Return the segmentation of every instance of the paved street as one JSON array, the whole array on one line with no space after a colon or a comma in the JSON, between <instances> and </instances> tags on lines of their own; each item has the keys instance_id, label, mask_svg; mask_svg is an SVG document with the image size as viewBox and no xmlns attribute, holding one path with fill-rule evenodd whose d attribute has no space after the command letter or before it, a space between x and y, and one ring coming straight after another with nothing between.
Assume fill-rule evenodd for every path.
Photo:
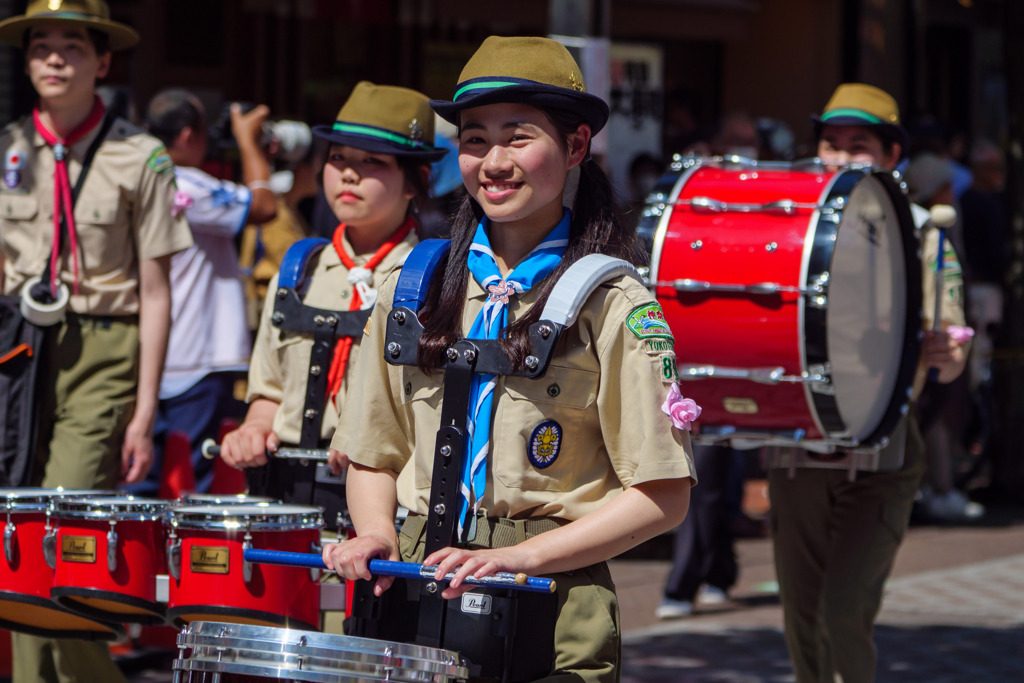
<instances>
[{"instance_id":1,"label":"paved street","mask_svg":"<svg viewBox=\"0 0 1024 683\"><path fill-rule=\"evenodd\" d=\"M1024 511L990 515L984 524L969 526L912 526L900 552L886 595L876 635L879 652L879 683L966 683L1024 681ZM624 635L624 683L782 683L793 680L781 631L781 612L775 591L770 542L760 537L737 542L742 575L729 604L699 608L692 618L660 622L653 615L669 565L666 542L650 544L640 554L644 559L623 559L611 563L621 601ZM131 672L131 682L165 682L171 679L166 661L155 658L144 668Z\"/></svg>"}]
</instances>

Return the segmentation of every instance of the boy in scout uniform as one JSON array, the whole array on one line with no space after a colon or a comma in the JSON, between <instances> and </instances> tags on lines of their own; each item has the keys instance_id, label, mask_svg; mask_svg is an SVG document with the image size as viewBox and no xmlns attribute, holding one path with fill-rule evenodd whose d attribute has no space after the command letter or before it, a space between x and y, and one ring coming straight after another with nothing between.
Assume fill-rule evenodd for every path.
<instances>
[{"instance_id":1,"label":"boy in scout uniform","mask_svg":"<svg viewBox=\"0 0 1024 683\"><path fill-rule=\"evenodd\" d=\"M902 465L894 471L861 471L852 481L845 466L830 469L805 458L791 451L781 458L774 448L769 471L770 514L776 568L784 614L785 637L798 683L841 680L845 683L866 683L875 679L876 659L872 628L881 604L883 588L905 530L924 469L923 446L912 408L885 450L904 450ZM909 136L900 123L896 101L886 92L865 84L842 84L834 93L821 116L814 119L820 159L830 168L849 163L866 163L893 170L907 151ZM935 292L936 268L940 239L925 210L912 206L921 244L924 336L913 396L919 395L930 367L936 369L939 383L952 382L965 368L967 349L945 329L964 325L962 272L949 240L945 241L942 292ZM932 332L935 296L942 298L940 331ZM879 461L900 461L883 454Z\"/></svg>"},{"instance_id":2,"label":"boy in scout uniform","mask_svg":"<svg viewBox=\"0 0 1024 683\"><path fill-rule=\"evenodd\" d=\"M21 297L26 318L47 325L41 355L39 434L33 482L44 487L111 488L121 479L132 483L145 476L152 458L152 437L158 389L168 334L170 305L168 270L170 256L193 242L186 222L172 216L174 191L173 166L159 142L123 120L108 117L95 92L95 81L108 73L112 51L133 46L139 38L132 28L109 20L109 10L102 0L33 0L24 14L0 22L0 41L26 50L26 72L40 98L31 116L8 127L0 138L4 172L0 192L0 247L4 293ZM124 680L104 645L82 641L45 639L15 634L14 681Z\"/></svg>"}]
</instances>

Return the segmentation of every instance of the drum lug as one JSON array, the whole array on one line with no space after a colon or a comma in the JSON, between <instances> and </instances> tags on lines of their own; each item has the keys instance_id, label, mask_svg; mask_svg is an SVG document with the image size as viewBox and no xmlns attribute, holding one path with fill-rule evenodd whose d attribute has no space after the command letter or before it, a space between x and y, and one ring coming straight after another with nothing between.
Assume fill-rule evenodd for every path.
<instances>
[{"instance_id":1,"label":"drum lug","mask_svg":"<svg viewBox=\"0 0 1024 683\"><path fill-rule=\"evenodd\" d=\"M107 562L109 573L115 573L117 566L117 554L118 536L114 528L114 522L111 522L111 527L106 537L107 543Z\"/></svg>"},{"instance_id":2,"label":"drum lug","mask_svg":"<svg viewBox=\"0 0 1024 683\"><path fill-rule=\"evenodd\" d=\"M249 583L252 578L252 563L244 559L244 552L252 548L251 535L248 531L244 538L242 546L243 554L243 579L245 583Z\"/></svg>"},{"instance_id":3,"label":"drum lug","mask_svg":"<svg viewBox=\"0 0 1024 683\"><path fill-rule=\"evenodd\" d=\"M8 518L4 533L4 551L5 557L9 566L14 565L14 551L16 528L15 523Z\"/></svg>"},{"instance_id":4,"label":"drum lug","mask_svg":"<svg viewBox=\"0 0 1024 683\"><path fill-rule=\"evenodd\" d=\"M56 567L56 538L57 532L55 528L51 528L47 530L42 541L43 552L46 563L53 571Z\"/></svg>"},{"instance_id":5,"label":"drum lug","mask_svg":"<svg viewBox=\"0 0 1024 683\"><path fill-rule=\"evenodd\" d=\"M181 576L181 540L176 537L173 533L167 542L167 555L168 573L176 580L180 580Z\"/></svg>"}]
</instances>

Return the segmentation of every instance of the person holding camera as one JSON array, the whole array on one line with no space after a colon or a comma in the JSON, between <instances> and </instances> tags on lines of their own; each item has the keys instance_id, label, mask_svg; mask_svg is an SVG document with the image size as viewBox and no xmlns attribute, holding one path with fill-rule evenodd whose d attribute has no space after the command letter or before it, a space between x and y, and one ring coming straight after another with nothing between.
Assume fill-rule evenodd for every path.
<instances>
[{"instance_id":1,"label":"person holding camera","mask_svg":"<svg viewBox=\"0 0 1024 683\"><path fill-rule=\"evenodd\" d=\"M222 420L243 418L246 406L234 396L235 386L247 370L252 343L245 317L245 297L235 242L244 225L272 220L276 212L276 198L267 183L270 167L263 141L263 129L269 110L264 105L245 112L237 104L230 107L231 132L237 141L244 185L215 178L198 168L208 155L209 133L205 107L195 95L184 89L167 89L157 94L148 105L145 127L165 144L174 166L177 190L172 211L187 218L195 244L172 257L170 267L172 322L165 368L161 379L154 448L154 466L145 481L124 488L137 495L157 495L160 489L164 459L164 440L173 431L188 435L197 491L208 491L213 477L212 461L202 457L201 444L205 439L218 437Z\"/></svg>"},{"instance_id":2,"label":"person holding camera","mask_svg":"<svg viewBox=\"0 0 1024 683\"><path fill-rule=\"evenodd\" d=\"M38 427L35 460L25 482L49 488L110 489L120 480L140 481L150 468L157 395L170 323L169 266L171 255L191 245L192 237L183 217L173 215L174 185L173 165L160 142L126 121L108 113L96 93L96 81L109 74L112 52L136 45L139 35L129 26L110 20L107 4L98 0L66 0L62 3L31 0L23 14L0 21L0 41L26 51L25 71L39 97L31 115L7 127L0 137L4 171L0 194L0 249L4 295L20 298L20 312L28 324L42 327L42 343L35 353L39 366L35 423ZM13 681L124 681L105 644L71 639L51 639L20 633L13 638Z\"/></svg>"}]
</instances>

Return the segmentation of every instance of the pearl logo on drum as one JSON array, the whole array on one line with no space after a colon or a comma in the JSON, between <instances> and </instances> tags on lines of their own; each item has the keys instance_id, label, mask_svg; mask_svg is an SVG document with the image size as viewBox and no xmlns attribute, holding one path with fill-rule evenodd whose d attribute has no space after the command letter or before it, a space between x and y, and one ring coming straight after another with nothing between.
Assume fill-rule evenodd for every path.
<instances>
[{"instance_id":1,"label":"pearl logo on drum","mask_svg":"<svg viewBox=\"0 0 1024 683\"><path fill-rule=\"evenodd\" d=\"M492 596L471 592L462 595L461 611L464 613L484 615L489 615L492 610Z\"/></svg>"}]
</instances>

